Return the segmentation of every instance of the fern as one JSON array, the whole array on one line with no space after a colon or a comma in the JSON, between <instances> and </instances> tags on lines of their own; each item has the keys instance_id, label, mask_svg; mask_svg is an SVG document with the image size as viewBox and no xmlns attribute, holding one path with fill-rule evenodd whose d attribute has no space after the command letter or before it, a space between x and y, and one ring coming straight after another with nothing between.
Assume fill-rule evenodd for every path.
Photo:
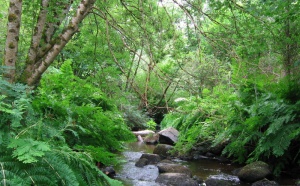
<instances>
[{"instance_id":1,"label":"fern","mask_svg":"<svg viewBox=\"0 0 300 186\"><path fill-rule=\"evenodd\" d=\"M17 157L18 160L24 162L24 163L28 163L37 162L37 157L42 157L46 154L44 153L51 150L50 146L45 142L40 141L36 141L31 138L24 139L20 138L22 139L12 139L9 145L8 144L8 148L12 148L14 149L12 155L13 157Z\"/></svg>"},{"instance_id":2,"label":"fern","mask_svg":"<svg viewBox=\"0 0 300 186\"><path fill-rule=\"evenodd\" d=\"M127 140L132 135L123 123L117 123L123 119L116 117L110 120L109 116L117 116L108 112L104 113L102 106L106 109L114 109L113 104L108 103L103 94L97 94L97 89L91 86L89 90L94 91L93 96L87 98L85 103L72 104L74 85L79 91L80 87L75 82L69 83L73 86L65 90L61 83L65 83L63 76L59 76L56 80L60 83L53 82L52 86L40 88L32 108L30 95L25 86L8 84L0 78L0 84L5 85L0 87L1 92L6 92L0 99L0 179L1 185L48 185L52 186L59 185L65 185L69 186L80 185L122 185L117 181L113 181L100 171L94 162L105 160L107 164L114 159L108 148L101 147L97 148L92 146L75 151L71 147L80 144L84 147L91 144L99 146L108 142L113 145L114 149L121 149L122 145L119 141L126 140L114 131L120 131L120 135L126 134ZM75 79L70 72L70 68L67 67L63 70L69 81ZM92 134L91 138L83 143L85 135ZM105 139L105 132L111 133L111 139ZM73 145L67 146L71 142L70 138L75 139ZM97 138L102 139L101 143L96 142ZM101 155L109 155L110 158L105 157ZM101 122L108 122L103 126ZM47 79L48 82L51 86L51 81ZM96 115L100 115L98 121ZM52 93L53 89L56 93Z\"/></svg>"},{"instance_id":3,"label":"fern","mask_svg":"<svg viewBox=\"0 0 300 186\"><path fill-rule=\"evenodd\" d=\"M224 131L224 118L222 114L224 111L217 98L218 96L213 94L209 95L210 91L206 88L202 95L207 99L200 99L196 97L192 97L188 100L178 103L178 108L176 109L182 112L175 112L167 114L163 120L161 124L163 127L170 126L174 127L180 131L179 140L174 148L181 153L186 153L190 151L196 144L205 141L213 141L214 137L222 131Z\"/></svg>"},{"instance_id":4,"label":"fern","mask_svg":"<svg viewBox=\"0 0 300 186\"><path fill-rule=\"evenodd\" d=\"M299 159L298 153L293 150L293 145L299 143L300 133L299 126L300 128L300 101L292 104L283 99L277 98L273 93L264 93L257 90L258 94L254 101L246 100L246 94L242 96L239 102L235 102L231 107L233 115L229 115L229 123L230 125L227 130L222 133L222 138L229 137L232 142L224 149L223 153L233 157L239 162L252 162L258 160L262 160L266 161L271 160L276 163L273 162L277 175L283 167L291 162L297 162ZM245 93L251 92L248 88Z\"/></svg>"}]
</instances>

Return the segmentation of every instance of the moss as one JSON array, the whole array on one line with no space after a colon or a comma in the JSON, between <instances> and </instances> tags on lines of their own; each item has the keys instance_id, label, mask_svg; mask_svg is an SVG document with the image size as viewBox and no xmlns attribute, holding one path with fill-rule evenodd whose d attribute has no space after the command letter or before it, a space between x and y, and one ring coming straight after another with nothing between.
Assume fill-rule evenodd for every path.
<instances>
[{"instance_id":1,"label":"moss","mask_svg":"<svg viewBox=\"0 0 300 186\"><path fill-rule=\"evenodd\" d=\"M74 30L75 28L74 24L70 23L69 24L67 28L67 29L71 29Z\"/></svg>"},{"instance_id":2,"label":"moss","mask_svg":"<svg viewBox=\"0 0 300 186\"><path fill-rule=\"evenodd\" d=\"M26 64L33 64L35 62L33 60L27 59L26 62Z\"/></svg>"},{"instance_id":3,"label":"moss","mask_svg":"<svg viewBox=\"0 0 300 186\"><path fill-rule=\"evenodd\" d=\"M15 10L15 14L18 15L20 14L20 10L16 9L18 10Z\"/></svg>"},{"instance_id":4,"label":"moss","mask_svg":"<svg viewBox=\"0 0 300 186\"><path fill-rule=\"evenodd\" d=\"M9 32L12 33L16 33L16 30L14 29L9 29Z\"/></svg>"},{"instance_id":5,"label":"moss","mask_svg":"<svg viewBox=\"0 0 300 186\"><path fill-rule=\"evenodd\" d=\"M13 21L17 20L17 18L16 14L9 14L8 18L9 22L13 22Z\"/></svg>"},{"instance_id":6,"label":"moss","mask_svg":"<svg viewBox=\"0 0 300 186\"><path fill-rule=\"evenodd\" d=\"M25 70L21 76L20 75L19 81L25 83L27 83L27 78L31 76L29 76L30 74L26 71Z\"/></svg>"},{"instance_id":7,"label":"moss","mask_svg":"<svg viewBox=\"0 0 300 186\"><path fill-rule=\"evenodd\" d=\"M9 42L9 47L10 49L14 49L15 47L14 43L12 41L10 44Z\"/></svg>"}]
</instances>

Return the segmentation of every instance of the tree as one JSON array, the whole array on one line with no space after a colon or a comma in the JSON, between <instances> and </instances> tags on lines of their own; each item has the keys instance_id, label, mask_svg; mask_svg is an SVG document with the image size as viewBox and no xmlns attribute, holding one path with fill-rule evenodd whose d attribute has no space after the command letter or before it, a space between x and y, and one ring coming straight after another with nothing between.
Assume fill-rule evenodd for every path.
<instances>
[{"instance_id":1,"label":"tree","mask_svg":"<svg viewBox=\"0 0 300 186\"><path fill-rule=\"evenodd\" d=\"M73 0L57 1L41 0L38 7L36 3L24 2L16 0L11 0L9 5L8 20L6 43L4 58L4 64L10 68L8 72L6 72L4 76L8 79L9 82L13 82L17 79L31 86L36 85L39 81L42 75L53 62L57 56L71 39L74 34L78 31L80 24L89 13L95 2L95 0L82 0L77 6ZM22 8L27 8L33 5L39 9L34 12L38 18L33 22L35 25L30 32L27 30L26 34L30 35L32 33L30 44L24 66L18 63L20 60L17 55L20 38L19 34L22 22L21 20L22 12ZM19 66L23 67L23 71L19 77L15 70ZM64 21L68 22L64 26ZM77 7L75 12L72 11ZM28 30L32 28L24 28ZM25 56L24 52L22 55Z\"/></svg>"}]
</instances>

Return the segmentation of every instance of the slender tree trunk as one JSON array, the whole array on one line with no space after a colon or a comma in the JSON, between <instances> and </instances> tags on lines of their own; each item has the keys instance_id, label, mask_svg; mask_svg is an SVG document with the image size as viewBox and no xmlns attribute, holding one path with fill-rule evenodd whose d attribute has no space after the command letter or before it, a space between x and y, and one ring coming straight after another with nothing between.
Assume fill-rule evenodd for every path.
<instances>
[{"instance_id":1,"label":"slender tree trunk","mask_svg":"<svg viewBox=\"0 0 300 186\"><path fill-rule=\"evenodd\" d=\"M89 12L92 8L95 2L95 0L82 0L78 7L75 15L71 20L69 24L59 36L51 40L46 46L51 46L48 48L46 47L46 51L42 58L38 58L34 61L34 65L32 67L32 62L28 63L27 65L28 65L23 75L27 78L26 79L27 84L31 86L36 85L39 81L42 75L53 62L55 59L65 46L71 39L74 34L78 31L79 25L82 21L88 14ZM39 51L42 53L45 51Z\"/></svg>"},{"instance_id":2,"label":"slender tree trunk","mask_svg":"<svg viewBox=\"0 0 300 186\"><path fill-rule=\"evenodd\" d=\"M21 24L22 5L22 1L16 0L10 0L8 16L7 31L6 42L4 56L4 65L8 67L7 71L4 73L4 77L8 82L13 83L15 80L16 73L15 71L15 67L17 59L18 45L20 28Z\"/></svg>"},{"instance_id":3,"label":"slender tree trunk","mask_svg":"<svg viewBox=\"0 0 300 186\"><path fill-rule=\"evenodd\" d=\"M283 54L284 56L284 63L285 73L290 79L291 74L292 56L292 51L293 53L291 46L290 40L292 39L291 36L290 22L290 18L288 16L285 21L285 44L286 42ZM290 11L290 1L288 1L287 3L286 10L287 15Z\"/></svg>"}]
</instances>

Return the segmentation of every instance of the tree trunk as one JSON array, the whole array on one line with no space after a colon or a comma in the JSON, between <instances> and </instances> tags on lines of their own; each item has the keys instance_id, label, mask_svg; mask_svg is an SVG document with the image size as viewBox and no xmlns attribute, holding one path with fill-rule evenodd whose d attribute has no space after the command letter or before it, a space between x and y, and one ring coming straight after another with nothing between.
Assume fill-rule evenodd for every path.
<instances>
[{"instance_id":1,"label":"tree trunk","mask_svg":"<svg viewBox=\"0 0 300 186\"><path fill-rule=\"evenodd\" d=\"M35 41L32 41L30 50L35 52L29 52L28 59L36 59L27 61L26 68L22 76L24 81L25 80L27 84L31 86L35 86L39 81L42 75L52 63L65 46L71 39L74 34L78 31L79 25L82 21L88 14L92 8L96 0L82 0L77 9L76 13L70 22L68 26L56 37L50 40L48 36L52 36L55 34L49 30L49 25L48 30L44 30L47 35L45 41L44 47L40 47L38 52L37 50ZM46 10L44 11L40 11L40 15L38 21L37 30L43 29L44 25L42 17L47 15ZM41 39L42 32L37 31L35 37ZM46 5L47 0L43 0L42 7ZM61 11L64 13L66 11Z\"/></svg>"},{"instance_id":2,"label":"tree trunk","mask_svg":"<svg viewBox=\"0 0 300 186\"><path fill-rule=\"evenodd\" d=\"M33 33L24 70L18 80L31 86L37 86L42 75L53 62L57 56L71 39L74 34L78 31L79 25L88 14L92 8L96 0L82 0L78 6L72 6L73 0L69 0L65 3L57 1L44 0L40 0L40 8L39 13ZM18 53L18 45L22 11L22 1L18 0L10 0L9 14L8 19L6 44L4 58L4 65L8 66L8 71L4 73L4 77L10 82L12 83L17 80L15 68L18 62L17 51ZM56 33L64 20L68 21L70 18L69 24L60 33ZM75 14L72 18L68 13L71 7L78 7Z\"/></svg>"},{"instance_id":3,"label":"tree trunk","mask_svg":"<svg viewBox=\"0 0 300 186\"><path fill-rule=\"evenodd\" d=\"M16 72L15 71L15 67L17 59L18 45L20 28L21 24L22 6L22 1L16 0L10 0L8 16L7 31L6 43L5 47L4 58L4 65L8 67L7 71L4 72L4 77L8 82L13 83L15 80L15 76Z\"/></svg>"}]
</instances>

